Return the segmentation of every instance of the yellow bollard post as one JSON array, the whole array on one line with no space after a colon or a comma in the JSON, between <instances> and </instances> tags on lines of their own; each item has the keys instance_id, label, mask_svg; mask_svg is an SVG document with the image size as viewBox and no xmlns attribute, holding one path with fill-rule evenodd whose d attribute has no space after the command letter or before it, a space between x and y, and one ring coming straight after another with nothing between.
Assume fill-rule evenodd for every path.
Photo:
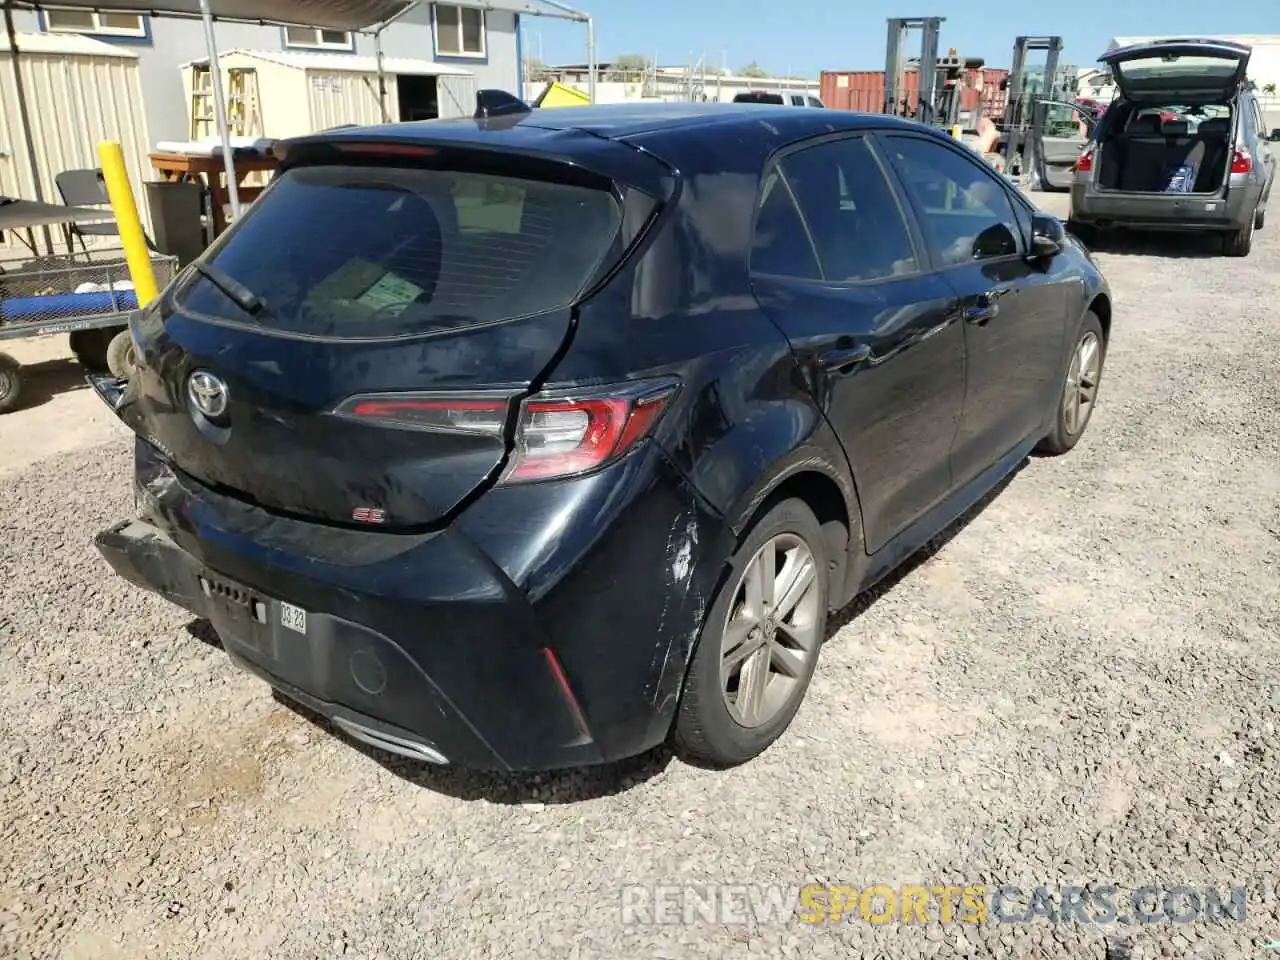
<instances>
[{"instance_id":1,"label":"yellow bollard post","mask_svg":"<svg viewBox=\"0 0 1280 960\"><path fill-rule=\"evenodd\" d=\"M960 142L963 138L963 129L961 125L956 125L951 128L951 134L953 138Z\"/></svg>"},{"instance_id":2,"label":"yellow bollard post","mask_svg":"<svg viewBox=\"0 0 1280 960\"><path fill-rule=\"evenodd\" d=\"M139 308L144 307L158 296L158 289L150 254L128 175L120 143L112 141L101 141L98 146L99 159L110 203L115 215L118 229Z\"/></svg>"}]
</instances>

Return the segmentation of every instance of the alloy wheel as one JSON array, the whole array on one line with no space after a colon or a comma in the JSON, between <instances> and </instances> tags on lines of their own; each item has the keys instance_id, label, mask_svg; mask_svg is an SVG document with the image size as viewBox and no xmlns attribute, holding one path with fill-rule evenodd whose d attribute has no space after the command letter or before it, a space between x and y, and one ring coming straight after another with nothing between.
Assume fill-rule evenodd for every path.
<instances>
[{"instance_id":1,"label":"alloy wheel","mask_svg":"<svg viewBox=\"0 0 1280 960\"><path fill-rule=\"evenodd\" d=\"M736 588L722 635L721 658L721 688L726 706L734 721L747 728L759 727L778 715L796 693L820 644L819 629L822 597L813 553L803 539L794 534L785 533L773 537L762 546L747 565Z\"/></svg>"},{"instance_id":2,"label":"alloy wheel","mask_svg":"<svg viewBox=\"0 0 1280 960\"><path fill-rule=\"evenodd\" d=\"M1095 332L1089 331L1081 339L1074 352L1066 380L1063 404L1065 430L1072 436L1080 434L1089 421L1095 402L1100 379L1102 356L1100 339Z\"/></svg>"}]
</instances>

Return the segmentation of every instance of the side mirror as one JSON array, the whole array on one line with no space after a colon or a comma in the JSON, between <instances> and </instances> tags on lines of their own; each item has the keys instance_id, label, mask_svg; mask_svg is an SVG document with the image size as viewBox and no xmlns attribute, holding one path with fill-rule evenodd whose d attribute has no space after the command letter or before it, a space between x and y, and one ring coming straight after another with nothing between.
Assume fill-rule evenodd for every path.
<instances>
[{"instance_id":1,"label":"side mirror","mask_svg":"<svg viewBox=\"0 0 1280 960\"><path fill-rule=\"evenodd\" d=\"M1066 244L1066 235L1062 222L1055 217L1043 214L1035 214L1032 219L1030 258L1035 259L1051 258L1062 252Z\"/></svg>"}]
</instances>

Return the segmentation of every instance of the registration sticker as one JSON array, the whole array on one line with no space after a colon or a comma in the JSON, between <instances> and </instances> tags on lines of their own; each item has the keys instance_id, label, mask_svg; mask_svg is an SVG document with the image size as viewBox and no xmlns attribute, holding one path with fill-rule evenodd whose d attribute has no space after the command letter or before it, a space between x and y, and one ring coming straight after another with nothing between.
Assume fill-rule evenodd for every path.
<instances>
[{"instance_id":1,"label":"registration sticker","mask_svg":"<svg viewBox=\"0 0 1280 960\"><path fill-rule=\"evenodd\" d=\"M280 622L283 627L305 635L306 631L307 614L305 610L291 604L282 602L280 606Z\"/></svg>"}]
</instances>

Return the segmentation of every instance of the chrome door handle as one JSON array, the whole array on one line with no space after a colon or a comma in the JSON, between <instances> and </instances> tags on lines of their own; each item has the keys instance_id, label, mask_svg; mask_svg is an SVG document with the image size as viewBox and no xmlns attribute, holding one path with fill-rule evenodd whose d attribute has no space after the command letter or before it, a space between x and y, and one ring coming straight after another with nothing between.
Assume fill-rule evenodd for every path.
<instances>
[{"instance_id":1,"label":"chrome door handle","mask_svg":"<svg viewBox=\"0 0 1280 960\"><path fill-rule=\"evenodd\" d=\"M964 312L964 318L967 323L983 326L999 314L999 304L990 303L985 305L967 307Z\"/></svg>"},{"instance_id":2,"label":"chrome door handle","mask_svg":"<svg viewBox=\"0 0 1280 960\"><path fill-rule=\"evenodd\" d=\"M868 345L863 344L852 348L831 350L821 355L819 362L822 369L828 372L846 372L850 368L869 359L872 352Z\"/></svg>"},{"instance_id":3,"label":"chrome door handle","mask_svg":"<svg viewBox=\"0 0 1280 960\"><path fill-rule=\"evenodd\" d=\"M963 310L965 322L977 325L984 325L997 316L999 312L999 301L1006 296L1016 293L1018 288L1010 286L993 289L977 296L974 303Z\"/></svg>"}]
</instances>

